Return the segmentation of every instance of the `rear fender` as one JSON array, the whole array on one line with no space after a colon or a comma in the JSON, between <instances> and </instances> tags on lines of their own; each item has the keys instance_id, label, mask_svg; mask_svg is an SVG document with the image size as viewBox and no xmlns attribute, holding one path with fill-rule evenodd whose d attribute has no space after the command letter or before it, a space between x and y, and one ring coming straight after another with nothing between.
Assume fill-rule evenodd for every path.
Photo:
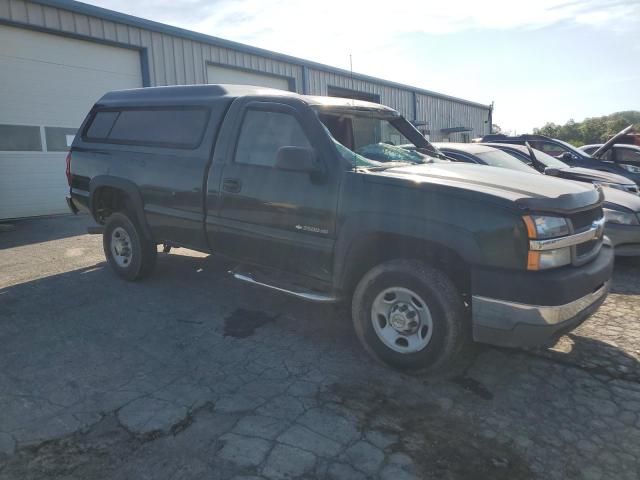
<instances>
[{"instance_id":1,"label":"rear fender","mask_svg":"<svg viewBox=\"0 0 640 480\"><path fill-rule=\"evenodd\" d=\"M108 175L100 175L91 179L89 187L90 195L89 207L93 217L97 220L96 215L96 206L94 202L96 191L102 187L108 187L122 191L126 195L128 203L137 222L142 229L144 235L149 239L153 239L151 231L144 214L144 203L140 192L136 184L128 180Z\"/></svg>"}]
</instances>

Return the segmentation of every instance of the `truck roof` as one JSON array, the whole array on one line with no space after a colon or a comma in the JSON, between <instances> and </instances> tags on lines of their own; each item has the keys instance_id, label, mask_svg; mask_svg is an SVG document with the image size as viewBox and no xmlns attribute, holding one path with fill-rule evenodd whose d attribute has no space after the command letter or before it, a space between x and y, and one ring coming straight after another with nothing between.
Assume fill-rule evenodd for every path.
<instances>
[{"instance_id":1,"label":"truck roof","mask_svg":"<svg viewBox=\"0 0 640 480\"><path fill-rule=\"evenodd\" d=\"M208 105L222 101L229 102L237 98L247 96L267 96L297 98L309 105L340 107L360 109L371 109L396 113L393 109L382 105L366 101L335 97L303 95L293 92L264 87L245 85L219 84L152 87L112 91L107 93L97 102L98 106L106 107L176 105Z\"/></svg>"}]
</instances>

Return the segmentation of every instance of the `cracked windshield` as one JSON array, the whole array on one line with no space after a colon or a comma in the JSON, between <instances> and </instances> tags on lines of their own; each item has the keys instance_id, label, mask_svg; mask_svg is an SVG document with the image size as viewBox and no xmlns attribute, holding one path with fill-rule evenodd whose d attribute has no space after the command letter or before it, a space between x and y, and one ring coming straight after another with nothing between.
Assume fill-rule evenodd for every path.
<instances>
[{"instance_id":1,"label":"cracked windshield","mask_svg":"<svg viewBox=\"0 0 640 480\"><path fill-rule=\"evenodd\" d=\"M390 167L399 164L412 164L431 163L435 158L418 152L413 149L417 148L402 134L394 124L403 125L404 120L397 118L380 116L374 112L365 112L356 114L326 113L319 113L319 118L329 132L342 158L353 167Z\"/></svg>"}]
</instances>

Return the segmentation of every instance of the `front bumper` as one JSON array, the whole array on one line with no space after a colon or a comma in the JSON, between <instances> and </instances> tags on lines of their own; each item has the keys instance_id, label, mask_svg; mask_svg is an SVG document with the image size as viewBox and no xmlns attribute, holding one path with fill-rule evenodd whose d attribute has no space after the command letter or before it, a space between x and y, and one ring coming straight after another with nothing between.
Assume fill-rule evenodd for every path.
<instances>
[{"instance_id":1,"label":"front bumper","mask_svg":"<svg viewBox=\"0 0 640 480\"><path fill-rule=\"evenodd\" d=\"M544 306L530 305L474 296L472 300L473 318L473 339L479 342L508 347L529 347L546 345L552 343L560 336L574 329L594 313L605 300L610 287L610 280L593 292L570 303L558 306Z\"/></svg>"},{"instance_id":2,"label":"front bumper","mask_svg":"<svg viewBox=\"0 0 640 480\"><path fill-rule=\"evenodd\" d=\"M635 256L640 255L640 226L636 225L626 225L606 223L605 228L605 235L608 237L615 248L615 256Z\"/></svg>"},{"instance_id":3,"label":"front bumper","mask_svg":"<svg viewBox=\"0 0 640 480\"><path fill-rule=\"evenodd\" d=\"M593 314L604 301L609 290L613 261L613 248L604 245L595 260L581 267L571 267L545 272L504 272L499 276L494 272L477 272L473 283L483 282L483 288L476 289L472 296L472 317L473 339L479 342L508 347L528 347L552 344L560 336L575 328ZM486 283L489 279L495 279L493 285Z\"/></svg>"}]
</instances>

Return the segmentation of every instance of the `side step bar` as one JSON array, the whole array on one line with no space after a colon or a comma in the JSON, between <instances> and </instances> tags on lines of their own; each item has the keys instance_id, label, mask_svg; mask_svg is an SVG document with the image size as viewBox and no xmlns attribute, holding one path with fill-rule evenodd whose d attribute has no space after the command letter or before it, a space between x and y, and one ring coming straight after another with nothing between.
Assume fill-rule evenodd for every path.
<instances>
[{"instance_id":1,"label":"side step bar","mask_svg":"<svg viewBox=\"0 0 640 480\"><path fill-rule=\"evenodd\" d=\"M228 271L232 276L238 280L251 284L271 289L309 301L327 303L337 302L340 298L338 297L323 293L303 290L297 291L287 288L267 283L263 281L256 280L252 274L242 272Z\"/></svg>"}]
</instances>

